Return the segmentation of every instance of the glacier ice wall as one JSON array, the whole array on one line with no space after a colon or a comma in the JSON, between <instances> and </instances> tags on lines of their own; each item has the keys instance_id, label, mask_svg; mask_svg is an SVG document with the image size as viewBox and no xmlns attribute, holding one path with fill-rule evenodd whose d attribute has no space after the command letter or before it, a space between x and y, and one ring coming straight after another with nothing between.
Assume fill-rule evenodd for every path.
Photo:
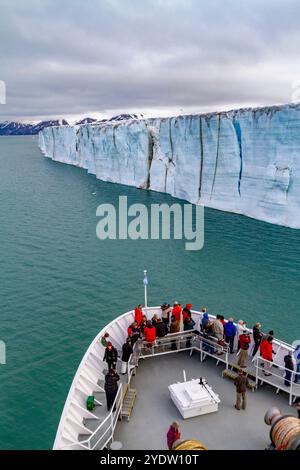
<instances>
[{"instance_id":1,"label":"glacier ice wall","mask_svg":"<svg viewBox=\"0 0 300 470\"><path fill-rule=\"evenodd\" d=\"M39 144L43 153L54 160L85 168L99 179L167 193L175 197L213 208L243 214L261 220L300 229L300 103L280 106L252 109L244 109L220 113L127 121L116 123L102 123L77 126L46 127L39 135Z\"/></svg>"}]
</instances>

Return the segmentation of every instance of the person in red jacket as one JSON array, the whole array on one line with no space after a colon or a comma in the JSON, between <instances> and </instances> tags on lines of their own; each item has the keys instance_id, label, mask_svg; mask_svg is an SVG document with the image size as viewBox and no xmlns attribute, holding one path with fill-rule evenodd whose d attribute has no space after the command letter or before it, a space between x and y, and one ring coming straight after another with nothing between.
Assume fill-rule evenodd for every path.
<instances>
[{"instance_id":1,"label":"person in red jacket","mask_svg":"<svg viewBox=\"0 0 300 470\"><path fill-rule=\"evenodd\" d=\"M140 336L140 330L137 324L137 322L133 322L127 329L128 337L131 338L132 347L134 345L139 338Z\"/></svg>"},{"instance_id":2,"label":"person in red jacket","mask_svg":"<svg viewBox=\"0 0 300 470\"><path fill-rule=\"evenodd\" d=\"M180 325L182 309L181 306L178 302L174 302L174 306L172 310L172 315L175 319L176 332L179 332L180 330Z\"/></svg>"},{"instance_id":3,"label":"person in red jacket","mask_svg":"<svg viewBox=\"0 0 300 470\"><path fill-rule=\"evenodd\" d=\"M188 317L191 318L192 314L191 313L192 304L186 304L185 308L182 310L183 324Z\"/></svg>"},{"instance_id":4,"label":"person in red jacket","mask_svg":"<svg viewBox=\"0 0 300 470\"><path fill-rule=\"evenodd\" d=\"M134 309L135 317L134 319L138 326L140 326L143 316L142 308L142 304L139 304L137 308Z\"/></svg>"},{"instance_id":5,"label":"person in red jacket","mask_svg":"<svg viewBox=\"0 0 300 470\"><path fill-rule=\"evenodd\" d=\"M176 421L174 421L171 425L167 433L167 443L169 450L172 450L173 445L179 438L180 440L181 434L179 428L179 423Z\"/></svg>"},{"instance_id":6,"label":"person in red jacket","mask_svg":"<svg viewBox=\"0 0 300 470\"><path fill-rule=\"evenodd\" d=\"M147 340L147 345L150 346L152 346L156 339L156 329L152 324L150 321L146 323L148 324L147 325L144 329L144 334L146 342Z\"/></svg>"},{"instance_id":7,"label":"person in red jacket","mask_svg":"<svg viewBox=\"0 0 300 470\"><path fill-rule=\"evenodd\" d=\"M238 364L241 368L245 368L248 355L248 351L251 340L248 330L244 330L242 335L241 335L239 339L240 343L240 350Z\"/></svg>"},{"instance_id":8,"label":"person in red jacket","mask_svg":"<svg viewBox=\"0 0 300 470\"><path fill-rule=\"evenodd\" d=\"M265 339L264 339L260 346L260 351L261 357L265 360L264 363L264 375L267 376L273 375L269 372L272 366L271 362L273 362L273 350L272 343L273 339L272 336L269 336Z\"/></svg>"}]
</instances>

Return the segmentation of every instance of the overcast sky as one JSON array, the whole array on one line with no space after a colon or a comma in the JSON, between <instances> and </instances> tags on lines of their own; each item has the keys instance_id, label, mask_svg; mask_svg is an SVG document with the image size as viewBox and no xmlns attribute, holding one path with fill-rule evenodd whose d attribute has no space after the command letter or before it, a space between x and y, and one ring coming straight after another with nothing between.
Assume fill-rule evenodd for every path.
<instances>
[{"instance_id":1,"label":"overcast sky","mask_svg":"<svg viewBox=\"0 0 300 470\"><path fill-rule=\"evenodd\" d=\"M146 115L167 115L289 102L295 99L293 86L300 86L300 0L25 0L0 0L0 79L6 82L8 103L0 105L0 121L8 119L34 120L58 117L96 116L105 117L122 112L140 112Z\"/></svg>"}]
</instances>

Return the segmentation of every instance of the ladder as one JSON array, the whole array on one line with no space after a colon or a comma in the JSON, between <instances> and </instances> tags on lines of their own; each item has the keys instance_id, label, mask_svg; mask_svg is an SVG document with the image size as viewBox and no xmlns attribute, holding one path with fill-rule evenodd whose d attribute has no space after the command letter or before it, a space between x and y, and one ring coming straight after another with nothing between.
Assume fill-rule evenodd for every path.
<instances>
[{"instance_id":1,"label":"ladder","mask_svg":"<svg viewBox=\"0 0 300 470\"><path fill-rule=\"evenodd\" d=\"M128 384L126 384L125 390L123 395L122 402L121 418L126 417L129 422L130 418L135 400L137 394L135 389L130 389Z\"/></svg>"}]
</instances>

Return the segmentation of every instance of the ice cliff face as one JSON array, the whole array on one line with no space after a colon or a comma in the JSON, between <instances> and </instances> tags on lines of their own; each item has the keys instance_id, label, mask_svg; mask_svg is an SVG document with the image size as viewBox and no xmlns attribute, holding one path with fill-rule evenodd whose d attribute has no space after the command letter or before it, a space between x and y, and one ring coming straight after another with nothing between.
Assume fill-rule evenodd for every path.
<instances>
[{"instance_id":1,"label":"ice cliff face","mask_svg":"<svg viewBox=\"0 0 300 470\"><path fill-rule=\"evenodd\" d=\"M101 180L124 184L168 193L175 197L221 210L239 213L269 222L296 228L300 228L300 104L241 110L211 114L152 119L76 126L49 127L40 132L40 147L44 154L54 160L75 165L84 168Z\"/></svg>"}]
</instances>

